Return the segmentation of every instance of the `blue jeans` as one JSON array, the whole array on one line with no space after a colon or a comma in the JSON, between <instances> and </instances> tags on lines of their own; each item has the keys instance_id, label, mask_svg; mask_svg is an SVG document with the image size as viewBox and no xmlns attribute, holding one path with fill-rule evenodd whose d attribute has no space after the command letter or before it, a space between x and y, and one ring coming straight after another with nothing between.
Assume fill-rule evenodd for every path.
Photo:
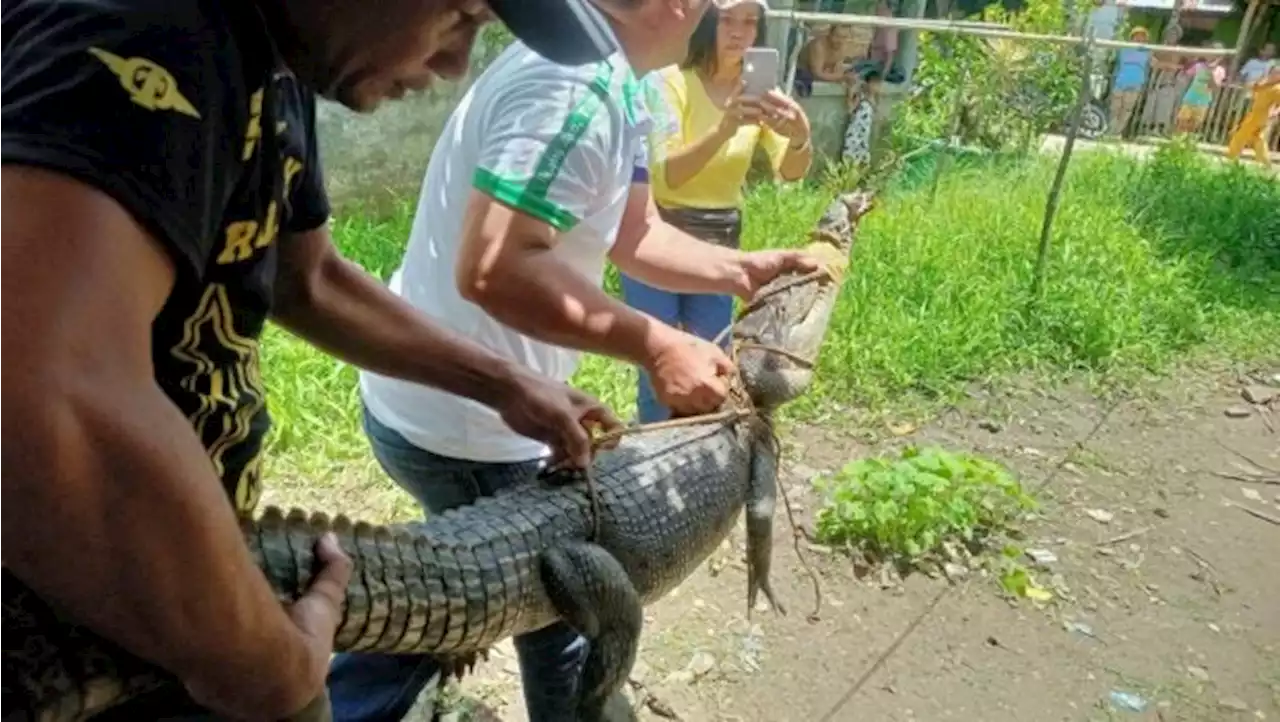
<instances>
[{"instance_id":1,"label":"blue jeans","mask_svg":"<svg viewBox=\"0 0 1280 722\"><path fill-rule=\"evenodd\" d=\"M381 424L365 410L364 427L377 460L394 481L411 494L431 514L476 501L504 487L532 479L542 462L490 463L448 458L420 449L393 430ZM402 720L440 667L429 655L392 655L361 653L342 653L332 660L328 680L334 722L378 722ZM524 695L531 722L568 722L572 717L580 671L587 652L586 641L562 621L537 631L513 639L522 675Z\"/></svg>"},{"instance_id":2,"label":"blue jeans","mask_svg":"<svg viewBox=\"0 0 1280 722\"><path fill-rule=\"evenodd\" d=\"M653 287L622 273L621 279L624 301L630 306L645 313L670 326L682 326L688 333L712 341L732 321L733 297L725 295L673 293ZM662 421L669 417L670 411L658 401L649 374L640 368L638 384L638 422L643 423Z\"/></svg>"}]
</instances>

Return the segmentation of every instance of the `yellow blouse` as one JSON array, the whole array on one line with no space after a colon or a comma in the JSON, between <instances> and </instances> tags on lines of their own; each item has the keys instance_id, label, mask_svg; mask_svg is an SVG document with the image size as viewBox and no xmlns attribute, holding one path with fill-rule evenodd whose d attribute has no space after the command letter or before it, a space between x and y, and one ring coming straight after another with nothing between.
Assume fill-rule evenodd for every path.
<instances>
[{"instance_id":1,"label":"yellow blouse","mask_svg":"<svg viewBox=\"0 0 1280 722\"><path fill-rule=\"evenodd\" d=\"M741 126L730 140L723 144L702 169L676 189L667 186L662 156L675 152L710 133L721 121L724 112L713 103L695 69L682 70L674 65L658 71L658 86L662 91L668 112L677 128L661 141L665 147L651 158L651 183L654 199L659 206L707 209L737 208L742 205L744 184L757 144L764 147L776 175L787 150L788 139L763 125L753 124Z\"/></svg>"}]
</instances>

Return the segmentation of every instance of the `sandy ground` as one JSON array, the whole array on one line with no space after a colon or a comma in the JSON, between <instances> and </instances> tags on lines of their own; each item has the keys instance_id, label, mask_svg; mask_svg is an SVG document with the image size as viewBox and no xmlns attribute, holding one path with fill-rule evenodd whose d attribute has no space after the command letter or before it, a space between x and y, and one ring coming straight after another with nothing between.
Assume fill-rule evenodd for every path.
<instances>
[{"instance_id":1,"label":"sandy ground","mask_svg":"<svg viewBox=\"0 0 1280 722\"><path fill-rule=\"evenodd\" d=\"M785 618L763 610L746 619L742 531L675 593L649 609L632 695L638 720L664 720L654 709L690 722L917 720L1047 721L1052 720L1280 720L1280 527L1239 509L1240 505L1280 520L1280 486L1223 478L1254 468L1238 454L1280 470L1280 422L1280 397L1267 406L1247 403L1241 393L1251 384L1255 395L1276 392L1277 368L1242 373L1185 374L1118 403L1099 399L1080 388L1042 389L1030 384L997 392L974 389L969 402L909 435L866 441L876 430L809 426L790 430L784 482L806 525L819 502L808 479L857 457L890 451L909 442L985 453L1012 468L1044 504L1025 545L1050 550L1059 559L1042 572L1058 596L1046 605L1004 600L994 579L977 574L955 582L918 575L885 587L881 579L856 580L847 557L818 548L805 553L821 578L824 600L818 621L805 619L813 604L812 587L789 542L790 529L780 507L775 527L774 582L789 608ZM516 665L508 643L461 685L447 693L463 701L448 718L525 722ZM1141 711L1127 710L1123 694Z\"/></svg>"}]
</instances>

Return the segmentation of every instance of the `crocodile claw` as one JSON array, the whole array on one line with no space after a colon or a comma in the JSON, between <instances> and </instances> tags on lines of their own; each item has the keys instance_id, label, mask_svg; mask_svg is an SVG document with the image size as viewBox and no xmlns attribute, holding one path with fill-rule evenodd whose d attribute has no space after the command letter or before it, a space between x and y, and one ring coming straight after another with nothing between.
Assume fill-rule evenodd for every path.
<instances>
[{"instance_id":1,"label":"crocodile claw","mask_svg":"<svg viewBox=\"0 0 1280 722\"><path fill-rule=\"evenodd\" d=\"M489 648L441 659L440 663L443 671L443 677L447 679L451 677L461 682L466 675L473 674L478 661L489 661Z\"/></svg>"},{"instance_id":2,"label":"crocodile claw","mask_svg":"<svg viewBox=\"0 0 1280 722\"><path fill-rule=\"evenodd\" d=\"M773 611L781 616L786 616L787 612L785 607L776 597L767 576L758 574L754 570L749 564L748 574L747 617L751 619L760 592L763 592Z\"/></svg>"}]
</instances>

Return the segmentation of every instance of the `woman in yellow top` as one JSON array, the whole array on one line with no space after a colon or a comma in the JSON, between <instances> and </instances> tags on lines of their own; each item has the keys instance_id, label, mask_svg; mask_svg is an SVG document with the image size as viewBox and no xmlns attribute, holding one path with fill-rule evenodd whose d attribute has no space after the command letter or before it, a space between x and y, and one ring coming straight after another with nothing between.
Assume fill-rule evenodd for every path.
<instances>
[{"instance_id":1,"label":"woman in yellow top","mask_svg":"<svg viewBox=\"0 0 1280 722\"><path fill-rule=\"evenodd\" d=\"M1280 66L1275 66L1270 71L1269 75L1252 87L1252 105L1231 136L1226 154L1228 158L1234 159L1238 158L1246 145L1252 145L1256 159L1265 167L1270 167L1271 163L1267 147L1267 140L1263 137L1270 115L1280 108Z\"/></svg>"},{"instance_id":2,"label":"woman in yellow top","mask_svg":"<svg viewBox=\"0 0 1280 722\"><path fill-rule=\"evenodd\" d=\"M660 214L667 222L701 239L735 248L739 247L744 183L756 148L764 148L775 174L788 181L804 177L812 157L809 122L799 104L776 89L758 97L742 96L742 63L746 49L764 40L766 0L715 0L692 36L686 62L660 70L657 85L661 88L672 123L666 138L651 145L650 184ZM713 339L732 320L733 300L731 296L675 293L658 289L624 275L622 279L624 298L629 305L702 338ZM646 423L665 419L669 412L656 399L648 378L642 371L639 383L639 422Z\"/></svg>"}]
</instances>

